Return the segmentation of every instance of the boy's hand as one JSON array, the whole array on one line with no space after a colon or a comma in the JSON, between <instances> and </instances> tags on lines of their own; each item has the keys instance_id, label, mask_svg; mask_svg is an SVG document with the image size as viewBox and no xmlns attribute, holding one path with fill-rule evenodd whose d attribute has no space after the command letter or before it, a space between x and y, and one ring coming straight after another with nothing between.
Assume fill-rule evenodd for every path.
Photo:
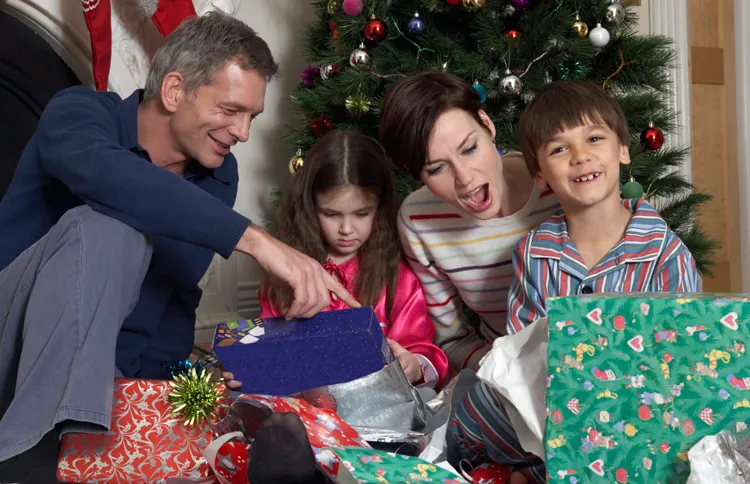
<instances>
[{"instance_id":1,"label":"boy's hand","mask_svg":"<svg viewBox=\"0 0 750 484\"><path fill-rule=\"evenodd\" d=\"M222 372L222 376L227 387L232 390L238 390L241 388L242 382L234 380L234 375L230 372Z\"/></svg>"},{"instance_id":2,"label":"boy's hand","mask_svg":"<svg viewBox=\"0 0 750 484\"><path fill-rule=\"evenodd\" d=\"M422 369L419 359L394 340L388 339L388 342L392 350L394 355L398 360L403 369L404 372L410 383L411 383L421 380L423 376Z\"/></svg>"}]
</instances>

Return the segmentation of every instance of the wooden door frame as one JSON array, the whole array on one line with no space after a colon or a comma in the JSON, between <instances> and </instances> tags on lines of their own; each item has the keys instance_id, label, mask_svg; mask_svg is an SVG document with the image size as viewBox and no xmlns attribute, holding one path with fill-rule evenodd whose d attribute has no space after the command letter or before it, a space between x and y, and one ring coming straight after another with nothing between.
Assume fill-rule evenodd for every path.
<instances>
[{"instance_id":1,"label":"wooden door frame","mask_svg":"<svg viewBox=\"0 0 750 484\"><path fill-rule=\"evenodd\" d=\"M746 28L750 20L750 3L745 0L734 0L735 52L736 84L736 94L738 139L739 202L740 220L742 291L746 293L750 291L750 108L750 64L750 31Z\"/></svg>"}]
</instances>

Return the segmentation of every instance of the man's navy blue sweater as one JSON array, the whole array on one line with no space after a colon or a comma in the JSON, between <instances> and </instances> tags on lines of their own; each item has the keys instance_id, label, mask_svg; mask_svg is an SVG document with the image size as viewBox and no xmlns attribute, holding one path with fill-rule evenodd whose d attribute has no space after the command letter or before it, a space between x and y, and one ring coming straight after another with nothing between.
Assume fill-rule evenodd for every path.
<instances>
[{"instance_id":1,"label":"man's navy blue sweater","mask_svg":"<svg viewBox=\"0 0 750 484\"><path fill-rule=\"evenodd\" d=\"M237 162L233 155L226 156L221 167L211 170L194 163L188 166L182 178L152 163L148 153L138 143L137 110L142 98L142 90L123 100L114 93L96 92L84 87L73 87L60 92L50 101L41 118L36 132L25 148L8 191L0 203L0 270L8 266L22 252L47 233L66 211L83 204L152 236L153 255L136 307L124 322L117 341L116 364L126 377L164 378L170 363L188 357L194 340L195 313L202 294L198 284L215 252L228 259L251 221L233 210L238 184Z\"/></svg>"}]
</instances>

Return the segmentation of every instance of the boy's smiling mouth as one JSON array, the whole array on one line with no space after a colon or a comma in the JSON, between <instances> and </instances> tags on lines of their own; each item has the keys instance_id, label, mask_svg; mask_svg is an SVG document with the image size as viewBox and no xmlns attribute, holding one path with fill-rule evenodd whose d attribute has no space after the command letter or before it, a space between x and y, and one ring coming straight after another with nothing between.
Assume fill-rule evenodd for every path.
<instances>
[{"instance_id":1,"label":"boy's smiling mouth","mask_svg":"<svg viewBox=\"0 0 750 484\"><path fill-rule=\"evenodd\" d=\"M592 181L597 178L601 175L601 172L591 172L575 178L572 180L576 183L584 183Z\"/></svg>"}]
</instances>

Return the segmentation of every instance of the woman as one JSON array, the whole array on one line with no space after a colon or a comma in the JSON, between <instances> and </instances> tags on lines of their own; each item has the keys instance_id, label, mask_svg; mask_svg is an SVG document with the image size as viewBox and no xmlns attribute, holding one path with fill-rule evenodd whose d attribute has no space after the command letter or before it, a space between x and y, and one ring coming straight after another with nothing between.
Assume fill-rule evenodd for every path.
<instances>
[{"instance_id":1,"label":"woman","mask_svg":"<svg viewBox=\"0 0 750 484\"><path fill-rule=\"evenodd\" d=\"M487 114L482 110L480 97L473 87L456 76L442 72L426 72L400 80L386 95L381 112L379 137L389 156L425 185L409 195L401 206L398 225L402 244L409 262L422 283L428 304L428 312L437 329L436 341L447 354L452 369L476 368L496 337L506 335L507 295L512 279L512 251L521 237L544 220L559 207L552 192L538 190L520 154L501 155L494 145L495 127ZM462 301L481 317L480 336L468 325L462 310Z\"/></svg>"}]
</instances>

